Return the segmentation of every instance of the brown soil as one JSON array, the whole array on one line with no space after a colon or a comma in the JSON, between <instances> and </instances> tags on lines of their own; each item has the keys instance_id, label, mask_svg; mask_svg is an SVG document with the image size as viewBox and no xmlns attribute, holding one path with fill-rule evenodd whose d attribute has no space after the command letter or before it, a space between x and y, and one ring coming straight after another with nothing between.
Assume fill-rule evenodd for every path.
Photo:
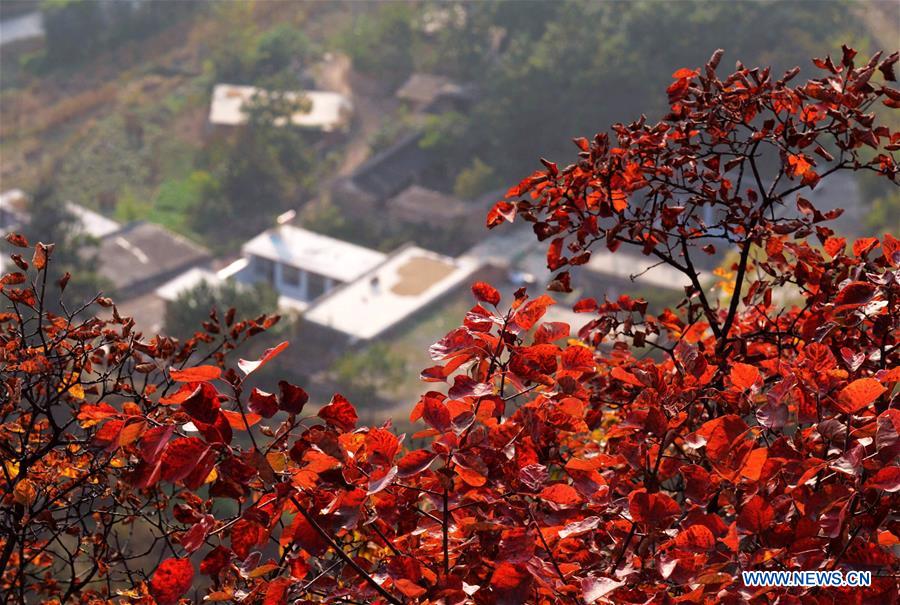
<instances>
[{"instance_id":1,"label":"brown soil","mask_svg":"<svg viewBox=\"0 0 900 605\"><path fill-rule=\"evenodd\" d=\"M402 266L397 271L402 280L391 288L392 293L403 296L417 296L452 272L454 267L442 261L420 256L411 258Z\"/></svg>"}]
</instances>

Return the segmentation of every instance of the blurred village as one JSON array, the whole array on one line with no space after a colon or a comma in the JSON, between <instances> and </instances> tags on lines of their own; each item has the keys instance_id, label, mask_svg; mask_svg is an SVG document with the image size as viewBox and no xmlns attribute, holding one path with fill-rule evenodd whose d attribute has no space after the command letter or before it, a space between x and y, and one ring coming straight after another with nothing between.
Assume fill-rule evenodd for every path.
<instances>
[{"instance_id":1,"label":"blurred village","mask_svg":"<svg viewBox=\"0 0 900 605\"><path fill-rule=\"evenodd\" d=\"M323 401L340 386L376 421L406 407L429 387L409 378L428 366L427 347L460 322L472 303L469 287L476 279L492 282L509 301L516 288L542 293L553 277L546 267L545 249L528 226L506 225L488 233L484 225L487 211L516 182L469 150L466 163L447 159L455 153L439 136L480 114L493 91L466 70L409 62L403 70L366 66L363 60L377 45L359 49L293 33L371 27L358 19L403 20L385 13L398 7L328 6L260 3L250 8L209 7L172 13L138 45L100 50L83 61L96 61L85 84L73 83L58 91L39 79L52 78L53 68L32 64L53 55L51 20L26 6L3 15L3 71L0 221L1 230L35 232L30 224L66 224L59 246L86 244L67 261L92 273L94 285L117 302L119 314L133 316L144 335L162 333L185 338L213 304L253 314L277 309L285 317L268 340L290 340L291 347L277 371L292 376ZM685 276L633 250L599 251L573 274L574 293L561 296L546 320L570 323L574 332L588 320L570 311L573 302L584 296L614 299L624 293L649 299L653 309L677 302L684 292ZM470 34L472 18L495 19L477 31L484 62L502 62L517 40L511 29L497 24L507 17L481 17L469 4L427 3L410 5L408 26L419 43L443 48L449 30ZM865 230L866 217L876 211L862 203L866 184L839 174L811 194L820 206L849 208L840 224L849 231ZM216 35L246 18L258 39L271 36L249 71L266 71L267 78L255 77L217 44ZM144 166L118 165L125 153L169 176L140 192L124 181L151 182ZM703 266L710 288L715 287L728 251L720 251ZM101 179L103 170L118 171L110 185L67 187L75 179ZM284 187L273 182L284 177L252 163L273 163L302 185ZM82 158L81 162L49 155L43 148L51 142ZM239 208L209 202L236 193L245 196ZM285 145L303 146L302 158L285 158ZM211 183L217 164L229 166L218 184ZM47 173L57 173L51 192L45 192ZM139 56L150 49L156 55L149 65ZM183 137L188 142L175 145L163 137ZM262 161L250 156L268 145Z\"/></svg>"}]
</instances>

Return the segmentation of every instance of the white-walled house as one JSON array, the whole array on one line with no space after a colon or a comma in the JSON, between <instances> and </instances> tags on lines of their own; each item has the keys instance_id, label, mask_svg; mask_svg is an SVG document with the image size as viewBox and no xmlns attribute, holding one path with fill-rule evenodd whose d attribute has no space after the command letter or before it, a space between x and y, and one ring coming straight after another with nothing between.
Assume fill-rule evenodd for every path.
<instances>
[{"instance_id":1,"label":"white-walled house","mask_svg":"<svg viewBox=\"0 0 900 605\"><path fill-rule=\"evenodd\" d=\"M345 96L337 92L305 90L275 93L290 102L304 100L308 102L308 107L295 112L291 117L291 123L297 127L324 132L344 131L349 125L353 110L352 102ZM214 87L208 121L215 126L240 126L246 123L248 119L247 108L257 99L264 100L274 93L256 87L227 84L219 84ZM276 125L283 125L287 120L282 120Z\"/></svg>"},{"instance_id":2,"label":"white-walled house","mask_svg":"<svg viewBox=\"0 0 900 605\"><path fill-rule=\"evenodd\" d=\"M302 308L340 285L354 281L383 262L387 258L383 253L291 225L285 224L265 231L242 245L242 253L247 265L236 276L238 280L248 282L265 281L272 285L277 292L296 307Z\"/></svg>"}]
</instances>

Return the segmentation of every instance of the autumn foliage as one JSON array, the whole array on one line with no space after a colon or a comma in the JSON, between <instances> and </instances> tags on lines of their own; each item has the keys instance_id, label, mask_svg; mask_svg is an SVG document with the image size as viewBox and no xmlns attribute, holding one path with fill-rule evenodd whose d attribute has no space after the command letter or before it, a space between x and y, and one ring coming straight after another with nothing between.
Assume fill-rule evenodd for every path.
<instances>
[{"instance_id":1,"label":"autumn foliage","mask_svg":"<svg viewBox=\"0 0 900 605\"><path fill-rule=\"evenodd\" d=\"M671 111L658 125L642 120L578 141L579 161L563 169L550 162L512 189L488 216L489 227L517 219L532 223L538 239L549 240L547 263L557 274L550 290L567 291L572 278L565 269L585 263L593 246L632 246L683 273L691 283L681 307L651 311L641 299L580 300L584 327L541 321L554 299L518 292L508 302L488 283L473 285L476 302L461 325L430 348L435 365L421 374L434 387L411 408L418 433L399 437L391 426L358 427L355 407L339 394L312 416L304 389L283 381L263 391L244 382L287 345L270 348L260 359L225 368L225 353L276 319L241 320L215 317L189 342L139 335L105 298L108 319L94 318L89 307L50 314L43 303L60 290L44 282L52 246L35 245L30 262L14 254L19 270L3 277L2 345L0 590L8 602L66 601L176 604L182 597L270 605L323 602L436 604L745 603L889 603L897 601L900 534L900 350L900 242L890 235L847 242L826 225L839 211L822 211L806 198L821 181L839 170L871 171L895 182L900 135L875 117L900 106L900 92L891 88L898 53L856 65L855 51L845 47L840 61L814 60L823 76L793 87L796 69L777 79L766 69L739 68L722 79L716 73L720 50L702 70L678 70L668 91ZM872 570L871 588L748 588L739 577L744 570ZM732 279L713 289L698 268L697 255L733 250Z\"/></svg>"}]
</instances>

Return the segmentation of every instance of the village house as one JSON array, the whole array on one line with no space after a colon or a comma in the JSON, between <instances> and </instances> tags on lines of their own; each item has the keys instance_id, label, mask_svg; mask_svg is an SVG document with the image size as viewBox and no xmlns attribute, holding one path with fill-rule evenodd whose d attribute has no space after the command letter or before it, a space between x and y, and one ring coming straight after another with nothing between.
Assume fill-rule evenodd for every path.
<instances>
[{"instance_id":1,"label":"village house","mask_svg":"<svg viewBox=\"0 0 900 605\"><path fill-rule=\"evenodd\" d=\"M470 206L465 202L451 195L443 193L417 185L411 185L389 200L386 204L389 218L393 221L416 225L423 225L434 228L444 228L462 222L470 213Z\"/></svg>"},{"instance_id":2,"label":"village house","mask_svg":"<svg viewBox=\"0 0 900 605\"><path fill-rule=\"evenodd\" d=\"M190 268L208 263L211 259L209 252L204 248L175 233L153 223L138 221L126 225L101 237L97 254L99 275L111 284L117 301L125 301L151 292L157 287Z\"/></svg>"},{"instance_id":3,"label":"village house","mask_svg":"<svg viewBox=\"0 0 900 605\"><path fill-rule=\"evenodd\" d=\"M385 260L385 255L377 251L313 232L290 224L283 224L266 231L246 242L242 247L244 266L235 276L238 281L248 282L267 281L282 297L283 303L294 308L305 309L308 304L342 284L352 282Z\"/></svg>"},{"instance_id":4,"label":"village house","mask_svg":"<svg viewBox=\"0 0 900 605\"><path fill-rule=\"evenodd\" d=\"M22 229L30 221L29 208L29 197L25 192L19 189L11 189L0 194L0 230L5 233ZM77 221L77 228L81 234L99 239L121 228L119 223L81 205L69 201L64 204L66 209Z\"/></svg>"},{"instance_id":5,"label":"village house","mask_svg":"<svg viewBox=\"0 0 900 605\"><path fill-rule=\"evenodd\" d=\"M227 84L219 84L214 87L209 114L209 123L214 126L227 127L243 126L249 119L248 110L255 102L264 103L269 100L278 101L297 105L298 110L291 115L290 123L294 126L324 133L342 132L349 128L353 110L352 102L345 96L335 92L325 91L292 91L276 93L264 90L256 87ZM275 125L286 125L286 119L276 120Z\"/></svg>"},{"instance_id":6,"label":"village house","mask_svg":"<svg viewBox=\"0 0 900 605\"><path fill-rule=\"evenodd\" d=\"M426 113L437 114L449 111L465 112L469 110L473 99L472 89L457 83L447 77L438 75L421 73L414 73L407 80L394 94L412 113Z\"/></svg>"}]
</instances>

